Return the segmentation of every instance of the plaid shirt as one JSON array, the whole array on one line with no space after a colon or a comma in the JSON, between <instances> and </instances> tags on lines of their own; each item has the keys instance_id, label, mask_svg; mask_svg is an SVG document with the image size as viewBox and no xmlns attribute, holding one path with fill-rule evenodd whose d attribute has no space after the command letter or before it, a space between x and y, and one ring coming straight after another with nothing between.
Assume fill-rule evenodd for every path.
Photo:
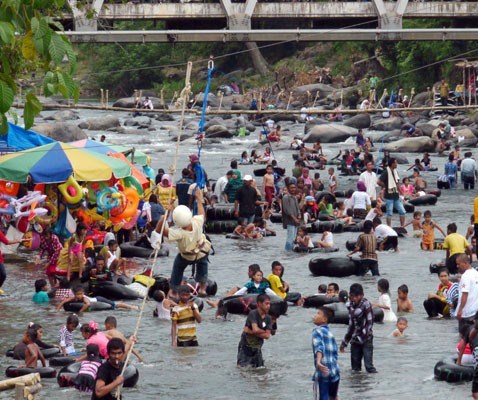
<instances>
[{"instance_id":1,"label":"plaid shirt","mask_svg":"<svg viewBox=\"0 0 478 400\"><path fill-rule=\"evenodd\" d=\"M312 332L312 344L314 355L314 365L316 369L312 379L316 381L320 379L326 381L335 382L340 379L340 372L338 364L338 347L333 334L330 330L328 325L322 325L315 328ZM329 374L325 377L317 367L317 353L321 353L323 356L321 362L321 364L326 366L329 370Z\"/></svg>"},{"instance_id":2,"label":"plaid shirt","mask_svg":"<svg viewBox=\"0 0 478 400\"><path fill-rule=\"evenodd\" d=\"M350 342L358 344L362 344L364 343L373 336L373 320L374 318L371 304L367 299L363 298L357 305L351 302L348 306L349 314L349 323L347 332L342 343L345 347Z\"/></svg>"}]
</instances>

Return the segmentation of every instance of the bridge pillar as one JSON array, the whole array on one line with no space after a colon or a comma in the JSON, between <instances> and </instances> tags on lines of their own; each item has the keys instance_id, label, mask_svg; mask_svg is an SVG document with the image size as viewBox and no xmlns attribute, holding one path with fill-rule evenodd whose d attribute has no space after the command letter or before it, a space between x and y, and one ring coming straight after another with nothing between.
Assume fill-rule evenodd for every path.
<instances>
[{"instance_id":1,"label":"bridge pillar","mask_svg":"<svg viewBox=\"0 0 478 400\"><path fill-rule=\"evenodd\" d=\"M78 5L78 0L66 0L71 9L73 14L74 26L74 31L96 31L97 29L98 16L100 12L104 2L104 0L93 0L92 4L84 5Z\"/></svg>"},{"instance_id":2,"label":"bridge pillar","mask_svg":"<svg viewBox=\"0 0 478 400\"><path fill-rule=\"evenodd\" d=\"M383 0L372 0L378 15L379 21L379 28L384 29L402 29L402 21L403 15L408 4L408 0L399 0L395 3L386 3L388 4L392 4L394 5L392 10L387 10Z\"/></svg>"}]
</instances>

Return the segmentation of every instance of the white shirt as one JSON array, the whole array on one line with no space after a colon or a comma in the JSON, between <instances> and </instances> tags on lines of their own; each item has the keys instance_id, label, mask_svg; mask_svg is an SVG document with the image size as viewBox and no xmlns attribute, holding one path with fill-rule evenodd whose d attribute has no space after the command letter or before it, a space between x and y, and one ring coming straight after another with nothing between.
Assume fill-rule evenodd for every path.
<instances>
[{"instance_id":1,"label":"white shirt","mask_svg":"<svg viewBox=\"0 0 478 400\"><path fill-rule=\"evenodd\" d=\"M324 237L323 242L324 242L331 245L332 247L334 243L333 240L333 236L332 232L327 232L326 236Z\"/></svg>"},{"instance_id":2,"label":"white shirt","mask_svg":"<svg viewBox=\"0 0 478 400\"><path fill-rule=\"evenodd\" d=\"M352 199L353 209L363 209L363 210L367 209L368 208L366 207L371 205L371 203L369 195L365 192L355 191L352 196L351 199Z\"/></svg>"},{"instance_id":3,"label":"white shirt","mask_svg":"<svg viewBox=\"0 0 478 400\"><path fill-rule=\"evenodd\" d=\"M462 312L462 317L465 318L473 317L478 310L478 272L474 268L470 268L463 273L459 285L459 297L457 306L457 310L460 308L461 302L462 293L468 293L468 297L465 305Z\"/></svg>"},{"instance_id":4,"label":"white shirt","mask_svg":"<svg viewBox=\"0 0 478 400\"><path fill-rule=\"evenodd\" d=\"M388 237L398 236L394 229L384 224L380 224L374 229L375 235L377 239L382 240Z\"/></svg>"},{"instance_id":5,"label":"white shirt","mask_svg":"<svg viewBox=\"0 0 478 400\"><path fill-rule=\"evenodd\" d=\"M216 195L219 203L224 203L225 201L223 193L226 186L228 182L227 176L222 176L217 180L214 191L214 195Z\"/></svg>"},{"instance_id":6,"label":"white shirt","mask_svg":"<svg viewBox=\"0 0 478 400\"><path fill-rule=\"evenodd\" d=\"M397 321L397 317L393 311L390 297L388 293L383 293L379 296L378 303L379 305L388 307L390 309L382 309L384 313L384 317L383 321L386 322L395 322Z\"/></svg>"},{"instance_id":7,"label":"white shirt","mask_svg":"<svg viewBox=\"0 0 478 400\"><path fill-rule=\"evenodd\" d=\"M265 121L265 123L269 129L270 130L272 130L274 128L275 122L271 119L269 119Z\"/></svg>"},{"instance_id":8,"label":"white shirt","mask_svg":"<svg viewBox=\"0 0 478 400\"><path fill-rule=\"evenodd\" d=\"M374 218L378 216L378 214L375 208L371 208L373 209L370 209L365 219L366 220L373 221Z\"/></svg>"},{"instance_id":9,"label":"white shirt","mask_svg":"<svg viewBox=\"0 0 478 400\"><path fill-rule=\"evenodd\" d=\"M377 197L376 191L377 183L377 178L376 173L372 171L370 174L368 171L364 171L360 176L359 179L365 183L367 189L367 193L370 197L370 198L375 200Z\"/></svg>"}]
</instances>

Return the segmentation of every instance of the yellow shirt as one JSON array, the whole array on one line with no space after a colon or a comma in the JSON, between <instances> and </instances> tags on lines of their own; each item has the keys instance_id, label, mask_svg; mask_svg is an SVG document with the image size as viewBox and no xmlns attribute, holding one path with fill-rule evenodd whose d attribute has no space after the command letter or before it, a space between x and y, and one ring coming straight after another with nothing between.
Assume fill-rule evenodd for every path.
<instances>
[{"instance_id":1,"label":"yellow shirt","mask_svg":"<svg viewBox=\"0 0 478 400\"><path fill-rule=\"evenodd\" d=\"M174 307L171 312L171 320L176 321L177 323L177 340L181 342L193 340L196 340L196 322L194 314L190 306L185 305L181 303ZM194 309L198 309L198 305L193 304Z\"/></svg>"},{"instance_id":2,"label":"yellow shirt","mask_svg":"<svg viewBox=\"0 0 478 400\"><path fill-rule=\"evenodd\" d=\"M189 261L193 261L198 260L206 256L206 254L211 248L206 245L210 242L206 242L206 238L203 232L204 218L201 214L193 217L191 221L192 227L192 231L176 228L170 229L168 236L169 241L177 241L178 250L182 257Z\"/></svg>"},{"instance_id":3,"label":"yellow shirt","mask_svg":"<svg viewBox=\"0 0 478 400\"><path fill-rule=\"evenodd\" d=\"M474 223L477 224L478 224L478 195L474 200Z\"/></svg>"},{"instance_id":4,"label":"yellow shirt","mask_svg":"<svg viewBox=\"0 0 478 400\"><path fill-rule=\"evenodd\" d=\"M280 277L271 273L266 277L269 282L272 291L282 298L285 298L287 294L286 293L281 291L280 288L283 287Z\"/></svg>"},{"instance_id":5,"label":"yellow shirt","mask_svg":"<svg viewBox=\"0 0 478 400\"><path fill-rule=\"evenodd\" d=\"M454 255L455 254L465 253L465 249L470 246L469 245L469 244L465 238L465 237L457 233L453 233L446 236L446 237L443 244L443 249L448 249L450 254L450 257Z\"/></svg>"}]
</instances>

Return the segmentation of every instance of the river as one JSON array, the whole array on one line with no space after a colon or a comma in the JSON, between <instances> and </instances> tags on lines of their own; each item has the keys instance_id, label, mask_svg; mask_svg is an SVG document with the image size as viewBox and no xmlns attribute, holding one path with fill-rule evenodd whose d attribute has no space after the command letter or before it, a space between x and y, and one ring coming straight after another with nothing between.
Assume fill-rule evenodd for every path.
<instances>
[{"instance_id":1,"label":"river","mask_svg":"<svg viewBox=\"0 0 478 400\"><path fill-rule=\"evenodd\" d=\"M194 349L173 349L170 345L170 324L152 317L153 304L148 302L139 331L137 349L144 357L144 364L137 364L141 378L136 388L123 390L125 399L171 399L186 398L227 400L268 398L283 399L312 399L313 358L311 348L312 318L316 310L290 306L288 315L280 317L278 333L264 344L265 368L254 371L241 371L236 366L237 347L245 318L231 315L228 321L214 320L214 310L206 306L202 314L204 320L198 327L199 347ZM444 251L420 252L418 239L410 238L399 239L400 253L379 253L380 274L389 280L393 305L396 306L397 287L404 283L408 284L416 312L407 316L410 324L405 338L390 338L394 324L374 324L374 362L379 374L351 373L349 352L340 355L341 380L339 394L341 399L462 399L470 397L471 383L450 384L433 380L433 366L443 357L454 353L458 341L457 322L453 320L427 320L422 304L428 293L437 290L438 278L427 271L429 263L444 258ZM228 240L222 235L212 235L216 253L211 259L208 275L218 283L218 295L224 294L232 285L241 285L247 281L247 265L257 262L268 275L272 260L280 260L285 267L284 279L290 283L291 290L307 295L315 293L319 283L337 282L345 290L354 282L362 283L367 298L375 302L378 298L375 277L324 278L312 277L307 266L311 255L292 254L284 252L285 232L279 224L272 224L278 235L253 243ZM20 341L27 322L32 321L43 324L45 341L55 341L57 332L66 319L66 312L55 313L52 306L36 306L30 301L34 291L33 281L43 274L32 263L7 265L8 277L4 287L7 296L0 297L0 355ZM464 234L473 210L472 204L475 193L459 190L443 191L436 206L417 208L423 211L429 208L436 222L445 230L448 223L457 222L460 233ZM106 133L108 142L134 146L151 154L153 168L168 168L174 157L175 145L165 130L157 130L140 136ZM254 146L257 135L253 134L244 140L231 139L202 150L201 162L212 178L218 178L228 170L231 157L239 158L241 151ZM56 380L44 380L40 398L66 399L89 398L71 389L59 389ZM116 311L119 327L123 332L131 334L137 321L137 312ZM179 170L187 165L187 155L197 151L194 142L181 143ZM159 259L157 269L163 274L169 275L176 250L171 246L171 257ZM335 234L335 240L341 249L338 255L346 255L345 241L357 237L355 233ZM303 124L281 123L287 137L303 133ZM291 151L276 152L280 164L290 170L293 164ZM84 315L80 321L85 322L93 318L101 324L109 312L97 312ZM339 343L347 330L344 325L330 325ZM323 146L328 154L336 154L338 149L352 147L342 143ZM357 179L339 178L339 189L351 188ZM15 363L12 359L0 356L0 371ZM435 187L437 173L424 173L431 187ZM102 112L80 111L82 118L107 114ZM432 162L442 170L445 159L433 155ZM78 348L84 344L78 330L74 337ZM240 166L242 173L252 173L254 166ZM12 399L12 392L2 392L0 399ZM400 177L406 176L404 164L398 166ZM99 137L102 132L87 132L91 136ZM411 164L415 155L405 154ZM398 216L394 216L394 222L398 224ZM52 112L42 112L46 116Z\"/></svg>"}]
</instances>

